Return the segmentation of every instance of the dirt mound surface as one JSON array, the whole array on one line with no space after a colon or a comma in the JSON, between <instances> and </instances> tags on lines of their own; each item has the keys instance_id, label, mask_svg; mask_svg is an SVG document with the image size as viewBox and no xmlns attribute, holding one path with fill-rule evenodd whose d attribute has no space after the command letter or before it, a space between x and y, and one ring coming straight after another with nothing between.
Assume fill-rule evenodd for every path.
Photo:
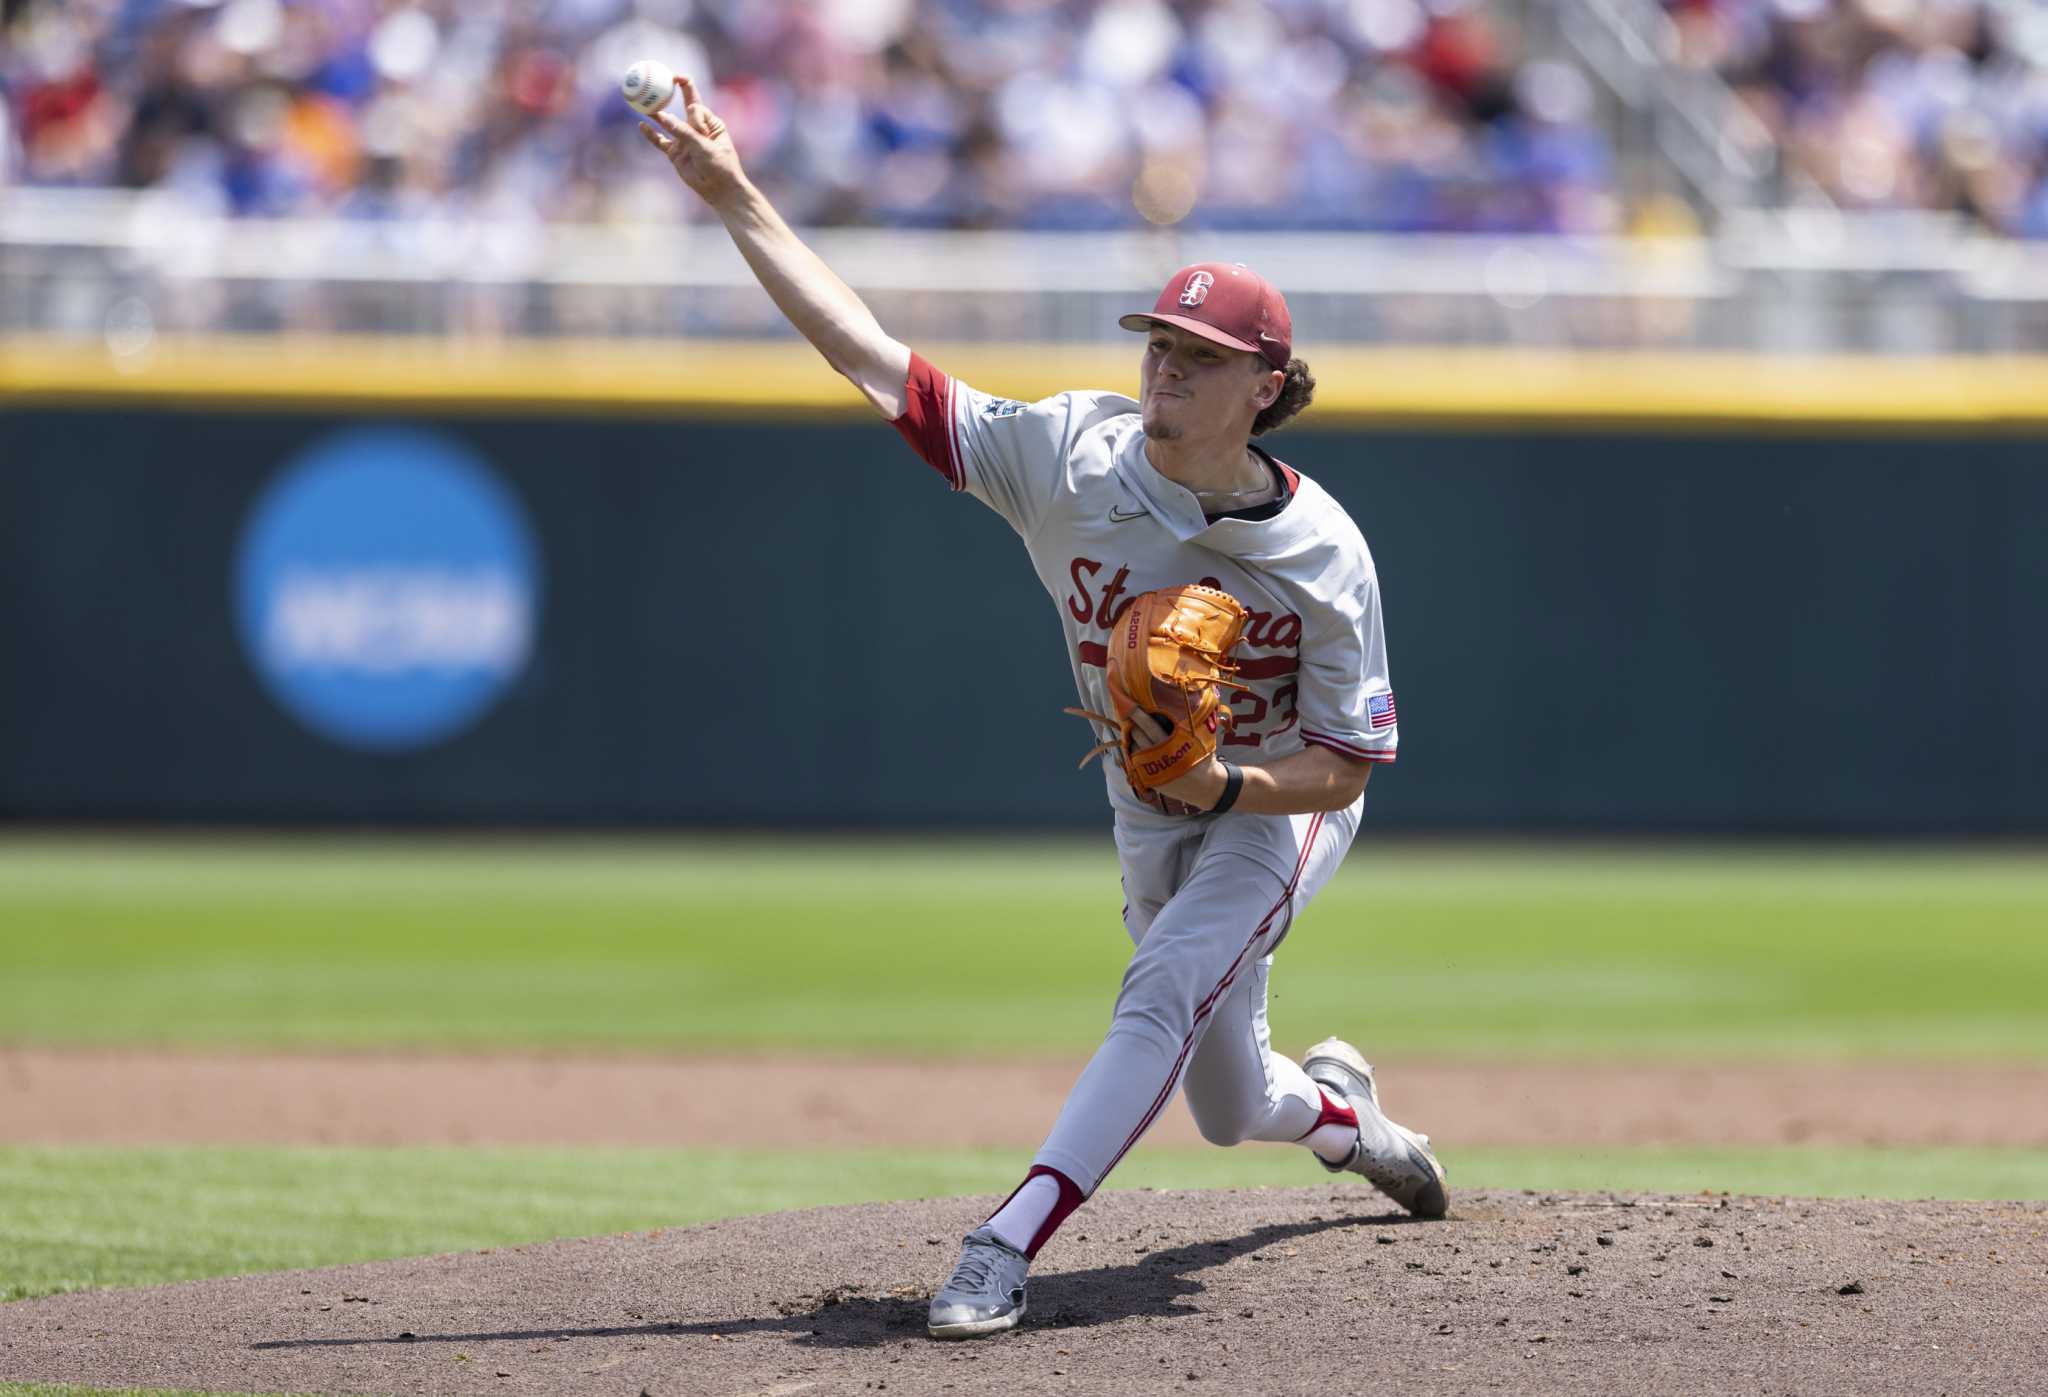
<instances>
[{"instance_id":1,"label":"dirt mound surface","mask_svg":"<svg viewBox=\"0 0 2048 1397\"><path fill-rule=\"evenodd\" d=\"M957 1238L994 1206L994 1198L869 1205L738 1219L687 1229L118 1292L81 1293L0 1306L0 1378L236 1390L462 1394L920 1392L1436 1392L2013 1391L2048 1369L2048 1203L1919 1203L1602 1195L1462 1194L1445 1222L1409 1222L1361 1187L1100 1195L1069 1223L1035 1268L1026 1327L1011 1335L949 1346L923 1337L925 1301L955 1260Z\"/></svg>"},{"instance_id":2,"label":"dirt mound surface","mask_svg":"<svg viewBox=\"0 0 2048 1397\"><path fill-rule=\"evenodd\" d=\"M926 1062L882 1059L740 1058L360 1053L252 1054L0 1047L0 1144L582 1144L804 1147L1036 1147L1084 1064L1075 1062ZM1538 1063L1378 1061L1381 1085L1399 1119L1456 1146L1820 1145L2048 1147L2048 1113L2013 1110L2013 1102L2048 1098L2048 1067L2040 1064ZM1175 1108L1146 1137L1152 1145L1199 1145L1191 1117Z\"/></svg>"}]
</instances>

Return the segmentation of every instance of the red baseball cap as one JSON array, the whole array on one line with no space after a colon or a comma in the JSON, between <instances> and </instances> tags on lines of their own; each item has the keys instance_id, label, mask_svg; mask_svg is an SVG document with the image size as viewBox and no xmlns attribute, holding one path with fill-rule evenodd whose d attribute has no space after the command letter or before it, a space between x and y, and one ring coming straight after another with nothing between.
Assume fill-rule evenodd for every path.
<instances>
[{"instance_id":1,"label":"red baseball cap","mask_svg":"<svg viewBox=\"0 0 2048 1397\"><path fill-rule=\"evenodd\" d=\"M1205 263L1188 266L1175 273L1157 299L1152 312L1126 314L1118 322L1126 330L1147 332L1156 321L1170 324L1227 347L1258 354L1275 368L1284 369L1291 354L1291 319L1284 298L1274 286L1242 264Z\"/></svg>"}]
</instances>

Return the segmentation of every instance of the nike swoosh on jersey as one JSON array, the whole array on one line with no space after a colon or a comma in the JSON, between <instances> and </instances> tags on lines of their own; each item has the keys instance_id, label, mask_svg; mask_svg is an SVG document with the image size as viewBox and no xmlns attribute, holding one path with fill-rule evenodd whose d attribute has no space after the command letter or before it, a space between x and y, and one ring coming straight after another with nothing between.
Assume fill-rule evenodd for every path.
<instances>
[{"instance_id":1,"label":"nike swoosh on jersey","mask_svg":"<svg viewBox=\"0 0 2048 1397\"><path fill-rule=\"evenodd\" d=\"M1118 507L1112 506L1109 511L1109 519L1113 522L1128 522L1148 516L1149 511L1141 509L1130 513L1121 513Z\"/></svg>"}]
</instances>

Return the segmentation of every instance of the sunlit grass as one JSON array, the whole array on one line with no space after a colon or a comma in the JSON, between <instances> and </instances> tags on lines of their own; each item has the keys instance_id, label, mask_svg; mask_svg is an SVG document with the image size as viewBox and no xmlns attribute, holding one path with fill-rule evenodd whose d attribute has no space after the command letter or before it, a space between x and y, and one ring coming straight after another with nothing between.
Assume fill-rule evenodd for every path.
<instances>
[{"instance_id":1,"label":"sunlit grass","mask_svg":"<svg viewBox=\"0 0 2048 1397\"><path fill-rule=\"evenodd\" d=\"M754 839L71 840L14 836L0 841L0 1042L389 1047L399 1045L1076 1055L1100 1038L1125 956L1116 866L1107 842ZM1367 837L1289 937L1274 971L1276 1037L1295 1046L1338 1030L1397 1056L2048 1056L2048 858L1935 850L1485 849L1376 845Z\"/></svg>"},{"instance_id":2,"label":"sunlit grass","mask_svg":"<svg viewBox=\"0 0 2048 1397\"><path fill-rule=\"evenodd\" d=\"M0 1147L0 1298L17 1299L69 1289L132 1286L680 1226L730 1216L830 1204L1001 1193L1013 1185L1026 1157L1015 1150L790 1150L229 1148L128 1149ZM1474 1149L1448 1155L1454 1197L1459 1188L1521 1188L1965 1199L2048 1197L2048 1151L2008 1149L1800 1149ZM1149 1149L1141 1146L1120 1166L1109 1188L1359 1187L1354 1180L1332 1186L1300 1151L1284 1147Z\"/></svg>"}]
</instances>

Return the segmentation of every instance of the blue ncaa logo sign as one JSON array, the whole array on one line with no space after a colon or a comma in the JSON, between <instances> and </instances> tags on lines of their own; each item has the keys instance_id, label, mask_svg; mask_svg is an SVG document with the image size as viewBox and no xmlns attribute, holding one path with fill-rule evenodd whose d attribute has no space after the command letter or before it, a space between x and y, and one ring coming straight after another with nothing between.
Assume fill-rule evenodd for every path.
<instances>
[{"instance_id":1,"label":"blue ncaa logo sign","mask_svg":"<svg viewBox=\"0 0 2048 1397\"><path fill-rule=\"evenodd\" d=\"M313 731L348 747L388 752L420 748L454 736L479 720L524 669L532 651L539 587L538 557L522 505L479 456L448 436L412 429L354 429L321 440L288 463L260 497L243 531L237 566L235 604L240 637L256 671L275 701Z\"/></svg>"}]
</instances>

